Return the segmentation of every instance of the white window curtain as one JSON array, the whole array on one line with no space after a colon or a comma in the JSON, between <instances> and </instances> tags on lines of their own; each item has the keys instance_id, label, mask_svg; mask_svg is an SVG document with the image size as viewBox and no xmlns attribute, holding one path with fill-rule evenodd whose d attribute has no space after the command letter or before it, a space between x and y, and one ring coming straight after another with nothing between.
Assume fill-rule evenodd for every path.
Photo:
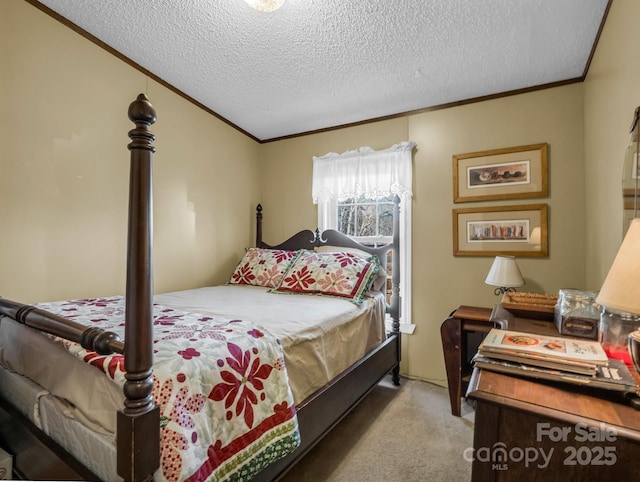
<instances>
[{"instance_id":1,"label":"white window curtain","mask_svg":"<svg viewBox=\"0 0 640 482\"><path fill-rule=\"evenodd\" d=\"M400 263L401 271L400 288L401 300L401 330L408 333L413 331L411 320L411 208L412 186L412 152L416 144L410 141L406 141L385 149L376 151L367 146L340 154L330 153L320 157L313 157L313 177L312 192L313 202L318 204L318 229L337 229L337 202L353 197L364 196L370 198L378 198L396 194L400 196Z\"/></svg>"}]
</instances>

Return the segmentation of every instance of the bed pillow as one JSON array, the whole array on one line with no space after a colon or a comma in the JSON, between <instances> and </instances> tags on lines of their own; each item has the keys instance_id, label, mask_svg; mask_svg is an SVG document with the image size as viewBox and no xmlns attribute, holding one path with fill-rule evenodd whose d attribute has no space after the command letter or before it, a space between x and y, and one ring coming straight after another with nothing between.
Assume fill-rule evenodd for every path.
<instances>
[{"instance_id":1,"label":"bed pillow","mask_svg":"<svg viewBox=\"0 0 640 482\"><path fill-rule=\"evenodd\" d=\"M239 284L259 286L272 288L278 284L289 265L296 255L296 251L256 248L248 248L240 262L234 271L229 282L231 284Z\"/></svg>"},{"instance_id":2,"label":"bed pillow","mask_svg":"<svg viewBox=\"0 0 640 482\"><path fill-rule=\"evenodd\" d=\"M377 256L357 248L328 245L325 245L314 248L316 252L343 252L350 253L368 260L373 256ZM386 282L387 277L387 273L380 267L372 281L371 289L375 291L381 291Z\"/></svg>"},{"instance_id":3,"label":"bed pillow","mask_svg":"<svg viewBox=\"0 0 640 482\"><path fill-rule=\"evenodd\" d=\"M301 250L289 267L276 287L270 291L275 292L305 293L325 295L346 298L359 305L362 301L369 287L379 268L379 262L376 256L365 259L351 253L337 252L315 252Z\"/></svg>"}]
</instances>

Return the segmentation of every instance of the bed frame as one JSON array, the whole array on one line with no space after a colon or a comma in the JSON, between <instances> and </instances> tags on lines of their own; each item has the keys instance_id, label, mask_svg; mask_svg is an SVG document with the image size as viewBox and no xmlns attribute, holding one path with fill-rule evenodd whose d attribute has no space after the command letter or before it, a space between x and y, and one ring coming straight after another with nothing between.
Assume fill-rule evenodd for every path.
<instances>
[{"instance_id":1,"label":"bed frame","mask_svg":"<svg viewBox=\"0 0 640 482\"><path fill-rule=\"evenodd\" d=\"M160 428L159 408L153 403L152 352L153 269L152 264L152 161L154 136L149 129L156 119L155 111L145 95L141 93L130 106L127 114L136 127L129 132L131 157L129 203L125 321L125 343L113 333L83 325L32 306L0 298L0 313L28 326L80 343L83 347L101 354L122 353L125 357L126 382L124 388L125 401L117 416L117 471L125 481L148 481L159 466ZM399 256L398 223L399 200L397 197L394 212L394 236L392 245L378 248L365 247L336 231L302 231L277 246L270 246L262 241L262 206L257 208L256 245L260 247L286 249L312 248L323 244L353 247L378 255L382 265L386 267L387 251L393 252L392 292L387 311L392 319L392 329L384 342L324 387L313 394L297 406L302 443L296 451L268 467L259 474L257 480L276 480L283 475L297 462L388 374L392 373L394 383L399 384L400 341L399 324ZM98 480L96 476L61 448L6 401L0 395L0 446L14 455L14 471L19 477L32 480Z\"/></svg>"},{"instance_id":2,"label":"bed frame","mask_svg":"<svg viewBox=\"0 0 640 482\"><path fill-rule=\"evenodd\" d=\"M266 244L262 238L262 206L258 204L257 213L256 246L273 249L312 249L323 245L349 247L365 251L377 255L380 260L383 271L387 271L388 251L392 254L391 297L385 309L392 319L392 328L385 341L325 386L296 406L301 436L301 445L293 453L264 469L258 476L257 480L263 481L276 480L283 475L292 467L338 423L390 372L394 385L399 385L400 337L399 317L400 313L400 301L399 284L400 280L399 259L399 196L394 197L393 229L393 239L392 244L376 248L365 246L335 230L315 231L306 230L301 231L282 243L275 245ZM386 293L386 284L381 290Z\"/></svg>"}]
</instances>

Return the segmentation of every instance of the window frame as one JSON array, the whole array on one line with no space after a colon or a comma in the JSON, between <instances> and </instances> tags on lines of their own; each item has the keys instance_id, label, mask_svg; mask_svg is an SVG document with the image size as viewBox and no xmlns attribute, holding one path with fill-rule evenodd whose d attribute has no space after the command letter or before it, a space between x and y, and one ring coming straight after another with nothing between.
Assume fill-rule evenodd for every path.
<instances>
[{"instance_id":1,"label":"window frame","mask_svg":"<svg viewBox=\"0 0 640 482\"><path fill-rule=\"evenodd\" d=\"M408 194L400 195L400 257L400 296L401 300L400 307L400 333L411 334L415 331L415 325L411 320L411 300L412 296L411 277L411 207L412 197ZM338 200L331 198L318 203L318 226L321 232L328 229L338 230ZM366 238L346 234L359 243L364 244L360 239ZM379 242L385 237L369 237L370 241ZM391 330L391 320L387 316L387 329Z\"/></svg>"}]
</instances>

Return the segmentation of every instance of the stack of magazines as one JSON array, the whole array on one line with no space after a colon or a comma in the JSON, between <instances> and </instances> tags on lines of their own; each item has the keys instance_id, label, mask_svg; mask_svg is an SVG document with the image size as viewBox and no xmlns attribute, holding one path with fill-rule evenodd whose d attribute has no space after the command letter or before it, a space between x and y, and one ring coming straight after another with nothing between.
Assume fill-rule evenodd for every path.
<instances>
[{"instance_id":1,"label":"stack of magazines","mask_svg":"<svg viewBox=\"0 0 640 482\"><path fill-rule=\"evenodd\" d=\"M575 338L557 337L497 329L492 329L483 340L473 361L477 367L488 370L534 378L563 382L635 394L639 392L638 384L623 361L615 359L609 359L600 344L596 341Z\"/></svg>"}]
</instances>

